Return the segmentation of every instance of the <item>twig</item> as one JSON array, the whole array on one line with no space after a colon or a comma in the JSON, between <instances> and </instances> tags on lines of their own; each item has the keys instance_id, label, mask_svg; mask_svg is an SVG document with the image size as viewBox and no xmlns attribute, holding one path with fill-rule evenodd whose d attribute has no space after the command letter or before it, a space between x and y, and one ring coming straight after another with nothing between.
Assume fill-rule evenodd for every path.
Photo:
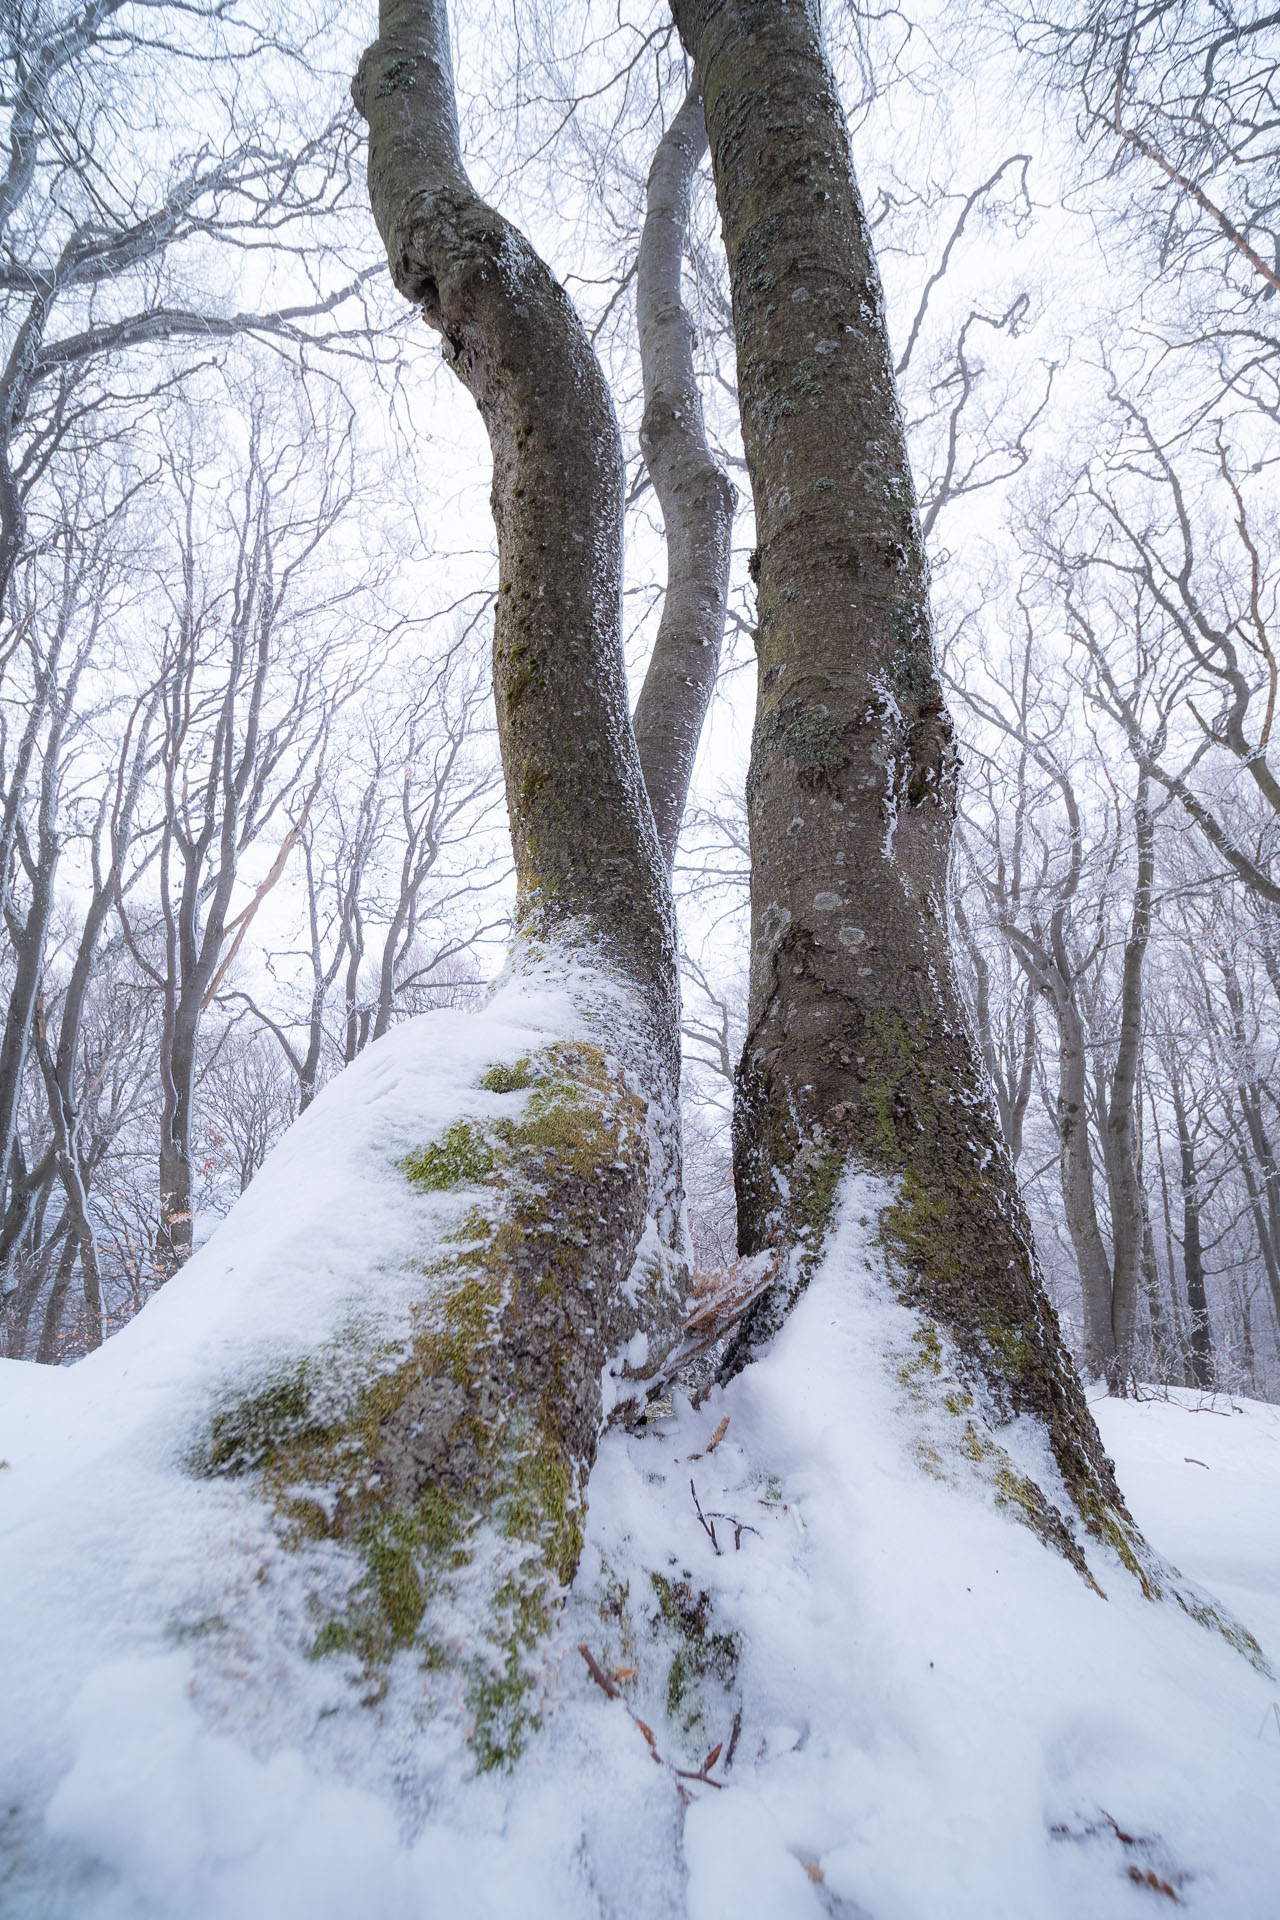
<instances>
[{"instance_id":1,"label":"twig","mask_svg":"<svg viewBox=\"0 0 1280 1920\"><path fill-rule=\"evenodd\" d=\"M667 1769L673 1776L682 1801L687 1806L693 1799L683 1783L689 1780L722 1791L724 1783L710 1777L710 1769L721 1755L724 1743L718 1743L710 1750L697 1770L680 1769L660 1754L653 1731L634 1711L615 1682L601 1666L586 1644L580 1643L578 1648L593 1680L610 1699L620 1699L630 1718L641 1734L655 1763ZM741 1709L735 1713L725 1764L726 1771L730 1766L741 1728Z\"/></svg>"},{"instance_id":2,"label":"twig","mask_svg":"<svg viewBox=\"0 0 1280 1920\"><path fill-rule=\"evenodd\" d=\"M599 1665L586 1644L580 1644L578 1649L583 1658L594 1681L612 1699L621 1698L621 1689Z\"/></svg>"},{"instance_id":3,"label":"twig","mask_svg":"<svg viewBox=\"0 0 1280 1920\"><path fill-rule=\"evenodd\" d=\"M715 1553L719 1556L722 1552L717 1539L713 1523L704 1515L699 1502L694 1482L691 1477L690 1484L690 1490L700 1523L710 1539Z\"/></svg>"},{"instance_id":4,"label":"twig","mask_svg":"<svg viewBox=\"0 0 1280 1920\"><path fill-rule=\"evenodd\" d=\"M741 1535L745 1532L750 1532L762 1538L758 1530L748 1523L741 1522L734 1517L725 1513L715 1512L708 1517L713 1521L718 1518L726 1522L734 1528L734 1539L735 1551L740 1550Z\"/></svg>"}]
</instances>

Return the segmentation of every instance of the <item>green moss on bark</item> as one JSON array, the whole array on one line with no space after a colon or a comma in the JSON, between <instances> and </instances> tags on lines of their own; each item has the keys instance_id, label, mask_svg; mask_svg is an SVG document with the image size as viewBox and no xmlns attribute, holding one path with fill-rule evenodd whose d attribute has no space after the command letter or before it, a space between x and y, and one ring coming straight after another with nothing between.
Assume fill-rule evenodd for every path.
<instances>
[{"instance_id":1,"label":"green moss on bark","mask_svg":"<svg viewBox=\"0 0 1280 1920\"><path fill-rule=\"evenodd\" d=\"M598 1410L581 1383L597 1391L602 1354L583 1349L582 1306L597 1314L590 1260L603 1258L611 1185L634 1197L638 1238L648 1154L644 1106L600 1047L574 1041L486 1071L485 1090L522 1096L515 1111L492 1123L461 1119L399 1163L408 1185L425 1194L481 1186L485 1196L443 1235L446 1250L422 1265L423 1293L407 1334L392 1343L351 1330L216 1409L193 1465L207 1475L254 1475L274 1512L284 1550L300 1553L335 1544L351 1555L356 1571L346 1602L317 1624L309 1653L358 1660L371 1701L381 1697L391 1659L412 1648L428 1668L439 1665L442 1636L432 1630L433 1606L459 1580L490 1587L461 1666L479 1767L509 1763L535 1723L533 1657L581 1555L582 1477L594 1446Z\"/></svg>"},{"instance_id":2,"label":"green moss on bark","mask_svg":"<svg viewBox=\"0 0 1280 1920\"><path fill-rule=\"evenodd\" d=\"M445 1191L458 1186L483 1182L492 1174L498 1158L480 1128L470 1122L460 1121L450 1126L439 1138L407 1156L401 1165L411 1184L421 1192Z\"/></svg>"}]
</instances>

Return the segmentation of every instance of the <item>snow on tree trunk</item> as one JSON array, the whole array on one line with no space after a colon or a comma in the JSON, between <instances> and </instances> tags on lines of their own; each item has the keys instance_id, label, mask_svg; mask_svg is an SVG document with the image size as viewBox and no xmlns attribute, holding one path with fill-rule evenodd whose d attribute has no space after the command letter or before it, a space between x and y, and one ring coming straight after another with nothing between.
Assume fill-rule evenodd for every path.
<instances>
[{"instance_id":1,"label":"snow on tree trunk","mask_svg":"<svg viewBox=\"0 0 1280 1920\"><path fill-rule=\"evenodd\" d=\"M405 1200L438 1195L448 1221L429 1258L383 1273L373 1257L351 1324L301 1330L296 1350L218 1400L192 1460L199 1471L256 1489L311 1595L311 1652L345 1662L375 1698L401 1650L416 1650L443 1701L462 1689L478 1765L509 1762L533 1721L531 1661L578 1561L584 1486L606 1413L676 1340L685 1292L676 1112L678 1001L671 900L627 712L621 633L622 453L608 389L570 301L522 236L472 192L460 156L444 5L383 4L380 39L366 51L352 92L369 125L369 191L397 285L443 336L447 359L476 398L492 442L500 578L494 640L495 696L519 888L511 992L538 995L551 980L571 1007L514 1057L496 1059L391 1169ZM408 1320L388 1321L380 1298L405 1300ZM335 1551L348 1574L336 1590L325 1571Z\"/></svg>"},{"instance_id":2,"label":"snow on tree trunk","mask_svg":"<svg viewBox=\"0 0 1280 1920\"><path fill-rule=\"evenodd\" d=\"M844 1177L852 1171L884 1183L877 1230L903 1300L920 1313L919 1379L954 1415L955 1447L1011 1509L1090 1577L1079 1528L1109 1545L1153 1594L1163 1577L1126 1511L1040 1281L1031 1234L953 977L945 915L945 882L955 805L957 758L932 652L926 568L874 252L853 169L847 127L811 5L753 5L750 0L672 0L676 23L700 78L732 289L742 427L757 517L758 701L748 785L752 870L750 1014L734 1119L742 1252L784 1248L784 1272L729 1356L738 1365L778 1324L814 1271ZM1056 1472L1016 1472L998 1434L1021 1415L1047 1437Z\"/></svg>"}]
</instances>

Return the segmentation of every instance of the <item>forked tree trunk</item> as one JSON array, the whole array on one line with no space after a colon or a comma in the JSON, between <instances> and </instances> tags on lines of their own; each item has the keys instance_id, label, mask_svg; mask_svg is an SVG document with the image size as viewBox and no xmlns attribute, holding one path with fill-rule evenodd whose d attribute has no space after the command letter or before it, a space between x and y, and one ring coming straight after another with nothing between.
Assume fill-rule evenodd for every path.
<instances>
[{"instance_id":1,"label":"forked tree trunk","mask_svg":"<svg viewBox=\"0 0 1280 1920\"><path fill-rule=\"evenodd\" d=\"M739 1358L774 1328L812 1271L845 1172L879 1176L892 1197L879 1211L878 1234L901 1296L941 1334L994 1413L1042 1421L1066 1490L1067 1511L1025 1484L1017 1498L1031 1524L1083 1569L1077 1524L1109 1541L1153 1589L1147 1556L1123 1504L1040 1282L1029 1227L975 1055L948 954L943 893L955 804L956 754L932 655L925 565L875 261L851 160L846 124L811 5L729 0L673 0L673 14L700 77L732 287L741 415L757 521L759 699L748 783L752 863L752 936L749 1029L739 1078L735 1146L743 1252L779 1244L787 1254L783 1278L739 1347Z\"/></svg>"}]
</instances>

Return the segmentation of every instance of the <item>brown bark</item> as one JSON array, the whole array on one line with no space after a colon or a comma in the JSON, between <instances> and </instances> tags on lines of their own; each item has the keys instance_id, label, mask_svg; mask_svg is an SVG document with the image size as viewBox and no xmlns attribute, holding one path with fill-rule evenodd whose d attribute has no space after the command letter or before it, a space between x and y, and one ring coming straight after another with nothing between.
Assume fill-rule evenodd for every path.
<instances>
[{"instance_id":1,"label":"brown bark","mask_svg":"<svg viewBox=\"0 0 1280 1920\"><path fill-rule=\"evenodd\" d=\"M1150 933L1154 874L1154 838L1147 776L1140 773L1135 818L1137 869L1131 924L1123 959L1119 1038L1107 1101L1104 1132L1104 1151L1112 1220L1111 1327L1113 1360L1107 1376L1112 1391L1123 1391L1132 1375L1143 1235L1144 1199L1139 1169L1139 1135L1136 1093L1143 1034L1143 970Z\"/></svg>"},{"instance_id":2,"label":"brown bark","mask_svg":"<svg viewBox=\"0 0 1280 1920\"><path fill-rule=\"evenodd\" d=\"M925 568L876 264L852 165L845 122L811 8L735 0L674 0L673 13L701 80L732 289L741 412L758 527L758 705L748 789L753 869L751 1002L734 1125L743 1252L781 1241L800 1251L738 1352L771 1331L806 1278L826 1228L839 1175L853 1169L888 1179L896 1195L879 1224L903 1296L945 1332L995 1407L1042 1419L1068 1492L1087 1528L1105 1538L1135 1537L1040 1283L1024 1211L983 1083L950 965L943 900L957 770L952 735L932 657ZM1045 1502L1031 1523L1082 1566L1073 1524Z\"/></svg>"},{"instance_id":3,"label":"brown bark","mask_svg":"<svg viewBox=\"0 0 1280 1920\"><path fill-rule=\"evenodd\" d=\"M729 574L734 490L708 448L694 366L692 325L681 298L681 277L693 183L707 144L701 100L695 84L659 144L648 178L646 214L637 263L637 312L645 402L639 442L663 516L667 549L667 585L657 639L633 717L636 741L659 840L668 868L672 864L699 738L716 679L724 627Z\"/></svg>"},{"instance_id":4,"label":"brown bark","mask_svg":"<svg viewBox=\"0 0 1280 1920\"><path fill-rule=\"evenodd\" d=\"M560 940L610 956L650 1002L662 1031L674 1036L675 978L670 904L629 720L621 632L622 450L610 395L589 341L566 295L522 234L476 195L462 166L444 6L436 0L382 0L379 39L362 59L354 95L369 124L368 190L396 285L442 336L446 359L476 399L491 442L500 578L494 641L495 697L519 892L519 924L526 937Z\"/></svg>"},{"instance_id":5,"label":"brown bark","mask_svg":"<svg viewBox=\"0 0 1280 1920\"><path fill-rule=\"evenodd\" d=\"M398 1647L446 1632L450 1651L442 1699L464 1687L480 1766L512 1760L534 1715L527 1664L580 1551L582 1495L603 1419L602 1373L641 1334L654 1367L679 1336L686 1271L679 1254L679 1165L675 1118L677 990L670 893L627 715L621 636L622 457L608 391L570 302L523 237L473 193L460 157L445 6L438 0L383 0L380 39L364 54L352 93L369 124L369 193L397 285L443 336L448 361L476 398L492 442L500 583L494 637L495 697L519 888L515 970L539 964L569 978L580 1012L574 1033L485 1075L489 1092L513 1096L509 1119L454 1127L401 1164L409 1179L429 1191L466 1184L484 1189L453 1252L424 1271L411 1351L401 1365L372 1353L355 1420L329 1451L283 1446L272 1458L273 1486L326 1482L331 1493L324 1534L358 1557L373 1538L394 1542L402 1571L392 1592L372 1561L360 1605L333 1637L379 1665ZM210 1444L210 1471L255 1471L239 1454L235 1413ZM466 1630L454 1602L442 1628L431 1607L456 1576L466 1578Z\"/></svg>"}]
</instances>

